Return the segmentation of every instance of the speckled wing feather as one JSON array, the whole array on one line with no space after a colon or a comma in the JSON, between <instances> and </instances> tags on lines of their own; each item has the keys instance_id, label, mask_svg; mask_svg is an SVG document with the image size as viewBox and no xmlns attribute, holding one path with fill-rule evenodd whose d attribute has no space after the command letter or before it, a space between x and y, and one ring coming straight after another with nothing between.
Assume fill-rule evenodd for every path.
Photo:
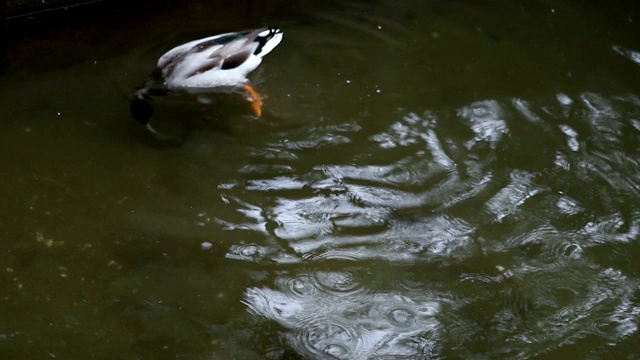
<instances>
[{"instance_id":1,"label":"speckled wing feather","mask_svg":"<svg viewBox=\"0 0 640 360\"><path fill-rule=\"evenodd\" d=\"M260 42L256 41L260 33L266 29L257 29L240 38L231 41L218 48L211 53L208 57L215 58L222 58L222 65L221 69L226 70L238 67L244 63L256 50L260 44Z\"/></svg>"}]
</instances>

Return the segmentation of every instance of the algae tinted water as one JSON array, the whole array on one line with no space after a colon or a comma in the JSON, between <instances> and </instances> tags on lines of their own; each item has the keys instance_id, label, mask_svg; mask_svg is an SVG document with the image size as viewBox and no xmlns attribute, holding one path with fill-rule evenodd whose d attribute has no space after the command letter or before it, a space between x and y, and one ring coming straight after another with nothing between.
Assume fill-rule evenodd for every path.
<instances>
[{"instance_id":1,"label":"algae tinted water","mask_svg":"<svg viewBox=\"0 0 640 360\"><path fill-rule=\"evenodd\" d=\"M640 172L638 157L640 129L640 10L636 2L618 2L616 6L577 2L398 2L233 6L190 1L124 10L79 11L45 31L10 22L8 66L0 81L6 92L0 99L0 152L4 171L0 181L1 253L0 353L6 358L215 359L565 359L617 359L638 357ZM128 114L130 95L151 71L158 56L175 45L209 35L263 25L281 26L286 38L250 78L265 98L264 118L256 119L241 94L163 97L155 101L154 125L183 139L177 144L156 143Z\"/></svg>"}]
</instances>

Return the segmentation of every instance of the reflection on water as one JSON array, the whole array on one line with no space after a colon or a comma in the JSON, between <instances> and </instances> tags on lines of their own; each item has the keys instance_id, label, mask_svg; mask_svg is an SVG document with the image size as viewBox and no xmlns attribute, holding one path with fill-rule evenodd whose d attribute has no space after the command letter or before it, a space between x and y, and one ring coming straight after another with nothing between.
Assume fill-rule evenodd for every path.
<instances>
[{"instance_id":1,"label":"reflection on water","mask_svg":"<svg viewBox=\"0 0 640 360\"><path fill-rule=\"evenodd\" d=\"M637 208L623 218L619 211L600 207L610 190L637 196L637 167L623 154L604 159L598 147L625 144L620 131L640 109L635 96L608 98L587 92L572 99L566 95L552 96L536 109L517 98L512 101L481 101L447 112L428 111L423 115L410 113L368 138L365 148L397 153L399 158L384 154L392 165L324 165L295 176L296 180L281 176L258 181L269 186L257 187L250 180L243 188L250 192L266 192L275 203L259 208L234 199L232 205L247 216L245 222L227 225L228 229L250 229L264 232L281 250L261 253L260 261L281 261L285 252L289 263L299 263L302 269L276 276L274 285L249 288L244 298L252 313L280 323L291 346L311 359L325 353L340 359L367 359L379 356L423 356L427 358L451 355L473 356L478 351L519 358L551 351L595 336L616 343L636 333L640 305L636 302L638 279L593 258L602 244L635 243L640 227ZM511 146L509 123L528 122L534 112L539 131L555 139L556 158L548 156L543 171L534 172L505 166L500 149ZM421 268L426 264L438 264L418 276L425 279L407 288L398 279L408 266ZM445 119L458 122L469 129L465 136L445 138L441 125ZM609 185L577 190L572 184L602 182ZM566 119L556 102L581 116ZM614 113L603 122L602 114L629 107L630 113ZM530 147L509 156L536 156ZM566 121L588 130L581 137ZM589 151L579 152L578 137ZM307 156L302 148L295 158Z\"/></svg>"},{"instance_id":2,"label":"reflection on water","mask_svg":"<svg viewBox=\"0 0 640 360\"><path fill-rule=\"evenodd\" d=\"M184 134L183 144L166 146L153 142L128 115L128 97L162 52L180 42L231 29L207 19L206 2L192 1L179 13L197 19L181 33L172 26L186 24L157 10L146 21L157 21L152 42L118 30L103 46L122 50L107 56L94 47L77 50L90 58L50 70L32 70L29 64L13 64L1 79L13 90L0 100L3 119L0 146L6 165L0 185L3 277L0 329L0 352L11 358L368 359L560 359L569 354L579 359L636 358L640 309L640 206L640 101L637 29L640 11L636 5L607 10L576 2L505 4L381 2L259 9L288 34L282 45L251 78L265 96L265 117L255 120L243 100L228 94L201 102L188 96L158 100L154 120L164 131ZM55 40L73 58L80 56L64 38ZM265 19L249 14L246 29ZM542 23L534 32L527 24ZM575 33L589 38L576 42Z\"/></svg>"}]
</instances>

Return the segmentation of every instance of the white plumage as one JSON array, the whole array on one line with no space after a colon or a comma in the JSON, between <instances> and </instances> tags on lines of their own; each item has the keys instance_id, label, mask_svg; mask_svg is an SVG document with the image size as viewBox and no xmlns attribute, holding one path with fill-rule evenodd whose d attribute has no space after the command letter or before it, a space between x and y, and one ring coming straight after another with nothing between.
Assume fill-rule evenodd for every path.
<instances>
[{"instance_id":1,"label":"white plumage","mask_svg":"<svg viewBox=\"0 0 640 360\"><path fill-rule=\"evenodd\" d=\"M262 100L259 94L248 82L247 75L259 66L263 57L272 51L282 41L283 35L281 30L274 28L261 28L251 30L221 34L189 42L171 49L159 58L154 71L144 85L136 91L130 109L134 119L147 126L153 112L153 108L149 102L152 95L166 95L178 91L185 91L190 93L212 91L226 87L237 87L244 86L249 96L254 112L257 116L261 115Z\"/></svg>"},{"instance_id":2,"label":"white plumage","mask_svg":"<svg viewBox=\"0 0 640 360\"><path fill-rule=\"evenodd\" d=\"M160 57L156 67L161 71L165 86L170 90L181 89L188 90L192 88L213 88L223 86L239 86L247 81L246 76L260 65L262 58L270 52L281 42L283 34L280 30L263 28L244 32L227 33L192 41L172 49Z\"/></svg>"}]
</instances>

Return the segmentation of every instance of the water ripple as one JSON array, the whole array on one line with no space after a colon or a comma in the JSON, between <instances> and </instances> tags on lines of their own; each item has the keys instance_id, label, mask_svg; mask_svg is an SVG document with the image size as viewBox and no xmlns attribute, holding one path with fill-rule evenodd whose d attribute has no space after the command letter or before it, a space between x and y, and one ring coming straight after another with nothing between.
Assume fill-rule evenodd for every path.
<instances>
[{"instance_id":1,"label":"water ripple","mask_svg":"<svg viewBox=\"0 0 640 360\"><path fill-rule=\"evenodd\" d=\"M580 234L586 235L590 239L591 243L614 243L621 242L623 243L636 241L640 235L640 220L637 215L628 222L627 223L621 214L618 213L607 216L603 216L599 221L586 223L584 228L579 231Z\"/></svg>"},{"instance_id":2,"label":"water ripple","mask_svg":"<svg viewBox=\"0 0 640 360\"><path fill-rule=\"evenodd\" d=\"M248 261L255 262L261 262L265 260L268 256L272 249L270 249L252 244L246 245L232 245L228 251L226 255L227 258L232 259Z\"/></svg>"},{"instance_id":3,"label":"water ripple","mask_svg":"<svg viewBox=\"0 0 640 360\"><path fill-rule=\"evenodd\" d=\"M320 291L319 290L315 283L313 276L307 273L303 273L293 277L280 277L276 280L276 284L283 292L287 297L303 298L307 296L312 296Z\"/></svg>"},{"instance_id":4,"label":"water ripple","mask_svg":"<svg viewBox=\"0 0 640 360\"><path fill-rule=\"evenodd\" d=\"M534 123L541 124L543 119L537 114L534 111L531 104L527 100L517 98L512 100L513 106L528 120Z\"/></svg>"},{"instance_id":5,"label":"water ripple","mask_svg":"<svg viewBox=\"0 0 640 360\"><path fill-rule=\"evenodd\" d=\"M515 171L510 174L510 183L496 194L491 199L487 201L486 206L495 216L497 221L500 221L506 217L513 214L530 198L543 190L533 183L534 175L527 172L521 171Z\"/></svg>"},{"instance_id":6,"label":"water ripple","mask_svg":"<svg viewBox=\"0 0 640 360\"><path fill-rule=\"evenodd\" d=\"M318 235L329 234L344 228L354 229L354 227L366 229L371 227L375 233L380 225L385 223L389 210L380 208L370 208L358 206L348 197L336 195L312 197L308 199L294 200L280 199L279 204L270 211L273 215L273 221L279 224L274 233L280 238L292 240L299 239L306 239Z\"/></svg>"},{"instance_id":7,"label":"water ripple","mask_svg":"<svg viewBox=\"0 0 640 360\"><path fill-rule=\"evenodd\" d=\"M315 358L326 358L327 356L332 359L352 359L357 358L357 352L363 346L359 344L360 337L355 327L348 323L344 322L342 318L338 317L330 317L320 318L308 317L310 318L299 320L295 325L298 330L293 333L286 336L293 347L302 350L301 354Z\"/></svg>"},{"instance_id":8,"label":"water ripple","mask_svg":"<svg viewBox=\"0 0 640 360\"><path fill-rule=\"evenodd\" d=\"M566 215L574 215L579 213L583 211L584 209L577 200L571 198L567 196L562 196L557 199L556 205L560 212Z\"/></svg>"},{"instance_id":9,"label":"water ripple","mask_svg":"<svg viewBox=\"0 0 640 360\"><path fill-rule=\"evenodd\" d=\"M306 182L286 177L277 177L279 178L267 179L255 180L251 180L246 183L246 189L249 190L261 191L282 190L295 190L304 188L307 184Z\"/></svg>"},{"instance_id":10,"label":"water ripple","mask_svg":"<svg viewBox=\"0 0 640 360\"><path fill-rule=\"evenodd\" d=\"M468 121L471 128L476 135L473 140L467 143L467 148L472 148L478 143L483 142L487 142L491 147L495 149L498 143L504 135L508 133L508 128L504 116L504 111L501 105L496 100L487 100L474 103L468 106L463 107L458 110L458 116Z\"/></svg>"},{"instance_id":11,"label":"water ripple","mask_svg":"<svg viewBox=\"0 0 640 360\"><path fill-rule=\"evenodd\" d=\"M567 144L570 149L570 150L575 152L579 150L579 142L577 139L578 134L577 133L574 129L567 125L560 125L560 127L563 133L568 136L567 143Z\"/></svg>"},{"instance_id":12,"label":"water ripple","mask_svg":"<svg viewBox=\"0 0 640 360\"><path fill-rule=\"evenodd\" d=\"M388 149L413 145L425 145L431 158L428 164L429 168L433 167L437 169L446 170L451 170L455 165L453 161L446 152L439 137L435 132L438 122L438 116L432 112L427 111L422 115L413 112L403 116L402 120L394 123L384 132L371 136L371 140L377 142L381 148ZM428 153L423 150L418 150L416 154L419 157L423 157Z\"/></svg>"},{"instance_id":13,"label":"water ripple","mask_svg":"<svg viewBox=\"0 0 640 360\"><path fill-rule=\"evenodd\" d=\"M613 45L612 48L615 52L627 58L635 63L640 65L640 52L629 49L619 45Z\"/></svg>"},{"instance_id":14,"label":"water ripple","mask_svg":"<svg viewBox=\"0 0 640 360\"><path fill-rule=\"evenodd\" d=\"M331 294L344 296L345 295L352 295L364 289L362 284L353 276L354 274L348 271L317 271L315 274L315 278L318 286L321 290Z\"/></svg>"},{"instance_id":15,"label":"water ripple","mask_svg":"<svg viewBox=\"0 0 640 360\"><path fill-rule=\"evenodd\" d=\"M438 350L437 339L439 335L440 325L436 318L440 311L440 305L434 301L416 301L398 294L378 294L370 296L355 295L348 298L336 298L329 294L308 296L304 298L291 298L278 291L265 288L251 288L246 291L245 302L253 314L267 317L279 323L286 329L283 335L292 347L304 356L309 358L366 359L383 356L414 356Z\"/></svg>"},{"instance_id":16,"label":"water ripple","mask_svg":"<svg viewBox=\"0 0 640 360\"><path fill-rule=\"evenodd\" d=\"M279 253L288 253L294 268L278 273L273 283L247 289L244 300L250 312L258 318L279 323L282 338L304 358L356 359L478 357L529 358L566 350L568 346L595 339L615 343L638 334L637 281L631 260L624 264L616 262L640 235L640 212L630 200L640 195L640 163L628 149L636 148L640 102L633 96L608 97L597 93L567 94L553 94L546 105L525 99L485 100L458 107L455 113L405 111L373 134L363 136L370 146L349 155L347 160L323 163L304 142L318 139L303 133L300 139L287 140L296 146L270 142L265 148L280 147L295 155L278 168L254 167L242 172L245 179L221 190L240 195L226 197L228 205L247 221L217 221L227 229L261 232L269 240L231 248L228 257L251 262L277 261ZM532 170L526 161L532 149L514 143L531 128L551 156ZM312 164L296 175L296 164L306 158ZM324 149L347 144L328 141L315 144ZM459 132L443 127L445 120L454 120ZM376 163L363 154L367 151L377 152Z\"/></svg>"}]
</instances>

